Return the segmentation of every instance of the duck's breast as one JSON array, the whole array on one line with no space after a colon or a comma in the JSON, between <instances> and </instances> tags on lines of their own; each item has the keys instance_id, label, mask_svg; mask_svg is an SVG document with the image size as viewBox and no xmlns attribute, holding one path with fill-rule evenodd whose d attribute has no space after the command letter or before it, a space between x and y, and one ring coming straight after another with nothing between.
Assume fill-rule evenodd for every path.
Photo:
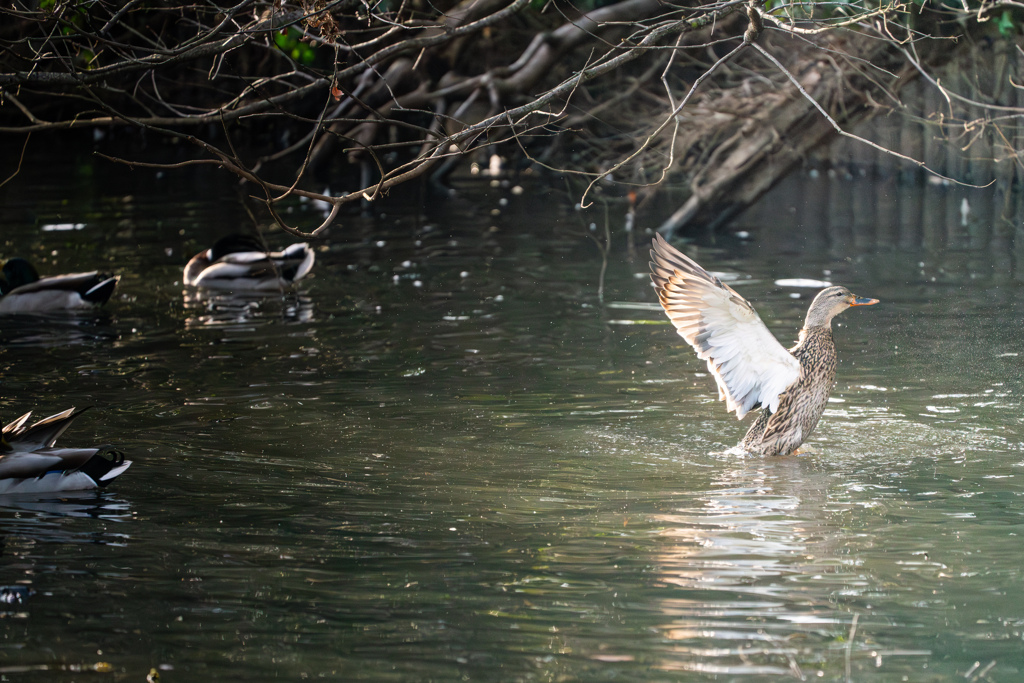
<instances>
[{"instance_id":1,"label":"duck's breast","mask_svg":"<svg viewBox=\"0 0 1024 683\"><path fill-rule=\"evenodd\" d=\"M801 378L791 390L792 394L794 421L800 428L802 440L806 440L817 424L827 405L835 380L837 363L835 350L831 329L826 328L807 333L802 342L793 352L801 366Z\"/></svg>"}]
</instances>

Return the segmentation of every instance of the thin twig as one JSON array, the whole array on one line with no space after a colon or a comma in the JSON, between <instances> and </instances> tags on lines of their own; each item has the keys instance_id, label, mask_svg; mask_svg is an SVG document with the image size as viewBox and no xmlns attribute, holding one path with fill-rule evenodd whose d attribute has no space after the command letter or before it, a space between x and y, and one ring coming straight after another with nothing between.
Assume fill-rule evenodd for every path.
<instances>
[{"instance_id":1,"label":"thin twig","mask_svg":"<svg viewBox=\"0 0 1024 683\"><path fill-rule=\"evenodd\" d=\"M600 304L604 305L604 295L605 277L608 265L608 256L611 246L611 240L609 210L607 202L604 202L604 225L605 239L603 244L598 244L602 257L602 263L599 276L598 299Z\"/></svg>"},{"instance_id":2,"label":"thin twig","mask_svg":"<svg viewBox=\"0 0 1024 683\"><path fill-rule=\"evenodd\" d=\"M958 185L980 189L988 187L994 183L995 179L984 185L977 185L964 182L944 175L931 168L923 161L918 160L885 147L867 139L845 131L803 87L792 73L772 55L763 48L755 43L751 43L752 47L775 65L810 103L814 106L839 135L856 140L881 152L898 158L911 163L939 178Z\"/></svg>"},{"instance_id":3,"label":"thin twig","mask_svg":"<svg viewBox=\"0 0 1024 683\"><path fill-rule=\"evenodd\" d=\"M591 205L586 203L586 196L592 188L601 178L612 174L637 157L650 146L655 138L671 123L676 120L676 116L689 101L699 85L708 78L723 64L729 61L748 44L744 41L717 61L707 70L696 79L685 96L658 127L648 136L634 152L591 181L583 193L580 201L582 208L587 208ZM668 171L668 165L662 168L662 180Z\"/></svg>"},{"instance_id":4,"label":"thin twig","mask_svg":"<svg viewBox=\"0 0 1024 683\"><path fill-rule=\"evenodd\" d=\"M30 138L32 137L30 132L26 137L19 158L17 166L13 173L0 183L0 187L4 186L20 173L20 172Z\"/></svg>"},{"instance_id":5,"label":"thin twig","mask_svg":"<svg viewBox=\"0 0 1024 683\"><path fill-rule=\"evenodd\" d=\"M852 620L850 629L846 644L845 653L845 667L846 683L852 683L851 672L851 656L853 643L856 636L859 614L855 613Z\"/></svg>"},{"instance_id":6,"label":"thin twig","mask_svg":"<svg viewBox=\"0 0 1024 683\"><path fill-rule=\"evenodd\" d=\"M1020 106L1010 106L990 104L967 98L956 93L943 86L938 80L934 78L920 65L919 60L910 54L905 48L901 48L902 52L923 77L938 89L946 100L954 99L978 108L999 111L1013 112L1019 115L1022 110ZM951 109L950 113L952 117L952 109L950 104Z\"/></svg>"}]
</instances>

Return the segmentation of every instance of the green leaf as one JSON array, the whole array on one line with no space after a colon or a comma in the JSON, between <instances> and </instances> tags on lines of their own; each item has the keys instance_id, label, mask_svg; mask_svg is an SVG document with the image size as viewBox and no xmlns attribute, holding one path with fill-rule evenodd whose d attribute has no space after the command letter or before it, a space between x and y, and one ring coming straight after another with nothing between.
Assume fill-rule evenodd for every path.
<instances>
[{"instance_id":1,"label":"green leaf","mask_svg":"<svg viewBox=\"0 0 1024 683\"><path fill-rule=\"evenodd\" d=\"M997 24L997 28L1002 36L1008 38L1013 36L1016 32L1016 23L1013 18L1009 9L1003 11Z\"/></svg>"}]
</instances>

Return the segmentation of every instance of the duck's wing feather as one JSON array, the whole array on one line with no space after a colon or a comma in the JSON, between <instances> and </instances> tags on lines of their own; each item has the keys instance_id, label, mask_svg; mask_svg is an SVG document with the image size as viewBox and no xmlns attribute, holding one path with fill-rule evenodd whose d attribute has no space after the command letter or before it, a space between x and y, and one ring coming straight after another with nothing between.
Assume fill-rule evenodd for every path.
<instances>
[{"instance_id":1,"label":"duck's wing feather","mask_svg":"<svg viewBox=\"0 0 1024 683\"><path fill-rule=\"evenodd\" d=\"M12 292L22 294L32 292L51 290L74 291L87 290L108 276L102 276L96 271L80 273L73 273L46 277L17 287Z\"/></svg>"},{"instance_id":2,"label":"duck's wing feather","mask_svg":"<svg viewBox=\"0 0 1024 683\"><path fill-rule=\"evenodd\" d=\"M230 264L241 265L258 263L269 259L270 255L266 252L249 251L247 252L235 252L227 254L218 259L215 263L222 264Z\"/></svg>"},{"instance_id":3,"label":"duck's wing feather","mask_svg":"<svg viewBox=\"0 0 1024 683\"><path fill-rule=\"evenodd\" d=\"M96 448L88 449L57 449L50 453L45 451L29 452L16 452L4 455L0 460L0 479L41 477L51 471L65 471L75 469L87 463L97 452Z\"/></svg>"},{"instance_id":4,"label":"duck's wing feather","mask_svg":"<svg viewBox=\"0 0 1024 683\"><path fill-rule=\"evenodd\" d=\"M31 417L32 412L30 411L3 427L0 431L5 439L15 436L23 431L25 425Z\"/></svg>"},{"instance_id":5,"label":"duck's wing feather","mask_svg":"<svg viewBox=\"0 0 1024 683\"><path fill-rule=\"evenodd\" d=\"M52 447L57 439L86 408L79 410L71 408L38 421L30 426L26 426L31 413L27 413L3 428L2 432L4 437L11 449L17 452L25 452Z\"/></svg>"},{"instance_id":6,"label":"duck's wing feather","mask_svg":"<svg viewBox=\"0 0 1024 683\"><path fill-rule=\"evenodd\" d=\"M272 273L274 269L274 265L264 252L243 252L230 254L205 268L194 279L192 284L198 284L205 280L227 279L226 280L250 277L262 277Z\"/></svg>"},{"instance_id":7,"label":"duck's wing feather","mask_svg":"<svg viewBox=\"0 0 1024 683\"><path fill-rule=\"evenodd\" d=\"M652 278L662 306L678 332L707 364L718 385L720 397L740 419L757 406L764 406L773 412L777 411L781 394L799 378L801 370L798 360L782 346L767 328L749 302L684 254L671 247L660 234L655 236L651 253Z\"/></svg>"}]
</instances>

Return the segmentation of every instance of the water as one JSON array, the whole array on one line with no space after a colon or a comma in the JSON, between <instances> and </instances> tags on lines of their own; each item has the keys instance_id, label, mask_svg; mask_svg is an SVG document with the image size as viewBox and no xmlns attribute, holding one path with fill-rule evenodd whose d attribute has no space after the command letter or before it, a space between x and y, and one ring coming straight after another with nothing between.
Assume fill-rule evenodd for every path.
<instances>
[{"instance_id":1,"label":"water","mask_svg":"<svg viewBox=\"0 0 1024 683\"><path fill-rule=\"evenodd\" d=\"M841 362L835 395L806 456L767 460L726 454L746 430L719 404L711 377L655 309L646 274L646 235L630 251L619 202L581 213L528 177L523 195L465 178L456 199L393 196L370 218L352 210L319 248L315 274L294 298L188 300L179 282L184 262L216 237L250 225L229 180L206 169L155 177L73 157L69 163L40 163L3 188L2 256L29 256L45 273L101 268L122 274L117 299L95 317L2 320L0 416L94 405L61 440L67 445L114 442L136 460L133 468L102 494L0 500L0 585L30 587L34 593L0 609L0 678L13 681L143 680L150 667L162 667L162 680L529 681L833 680L877 681L1018 680L1024 661L1022 448L1020 286L989 232L974 242L891 246L873 237L846 242L811 230L800 240L785 215L773 223L756 213L738 226L753 238L705 240L693 254L709 269L730 273L784 344L793 340L814 289L775 286L774 280L798 278L838 281L883 305L845 312L836 331ZM604 216L615 227L603 306L598 296ZM289 217L314 225L314 207L295 204ZM771 202L798 202L800 193L783 187Z\"/></svg>"}]
</instances>

